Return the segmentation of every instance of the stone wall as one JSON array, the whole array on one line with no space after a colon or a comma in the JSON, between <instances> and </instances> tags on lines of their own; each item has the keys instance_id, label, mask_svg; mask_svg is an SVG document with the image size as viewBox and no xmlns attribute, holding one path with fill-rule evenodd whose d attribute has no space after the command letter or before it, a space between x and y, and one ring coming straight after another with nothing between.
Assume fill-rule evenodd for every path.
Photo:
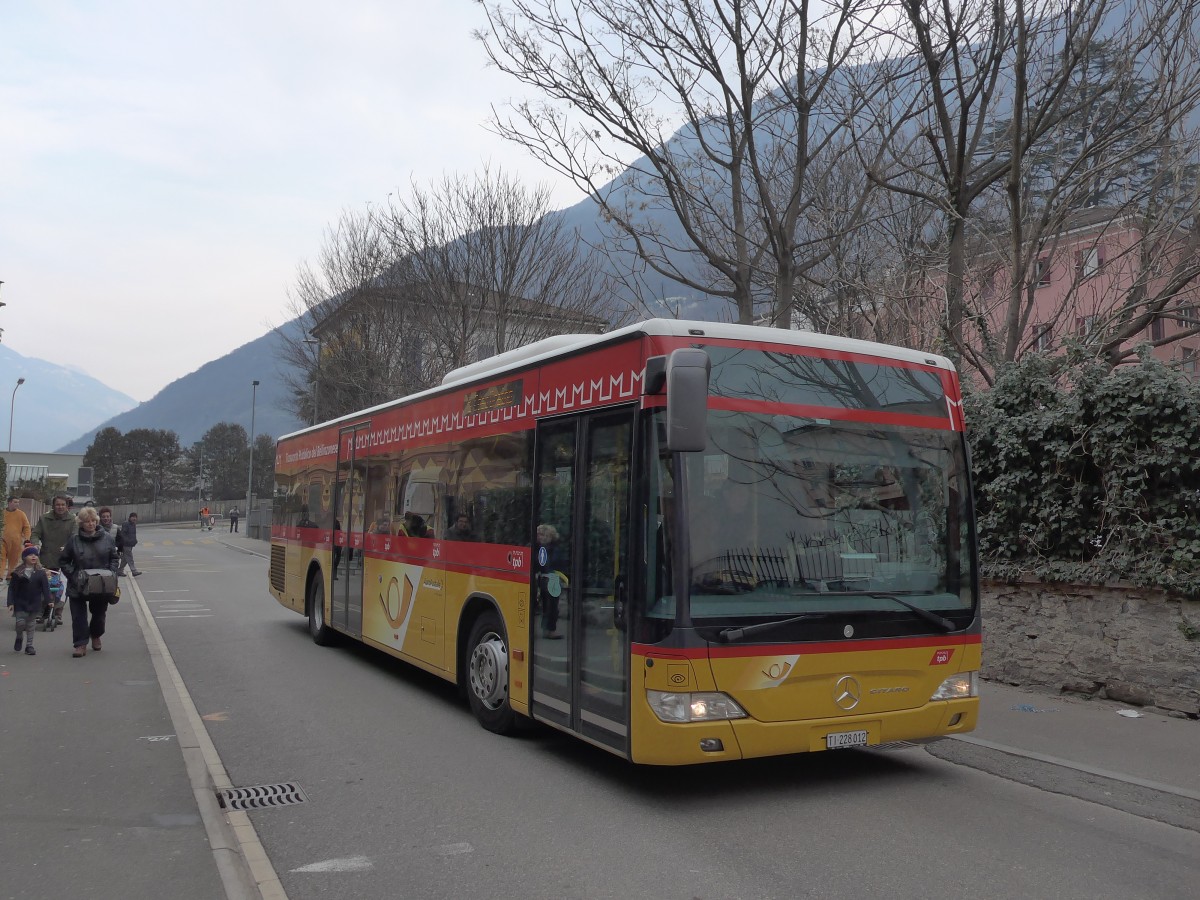
<instances>
[{"instance_id":1,"label":"stone wall","mask_svg":"<svg viewBox=\"0 0 1200 900\"><path fill-rule=\"evenodd\" d=\"M1016 685L1042 685L1143 706L1154 706L1177 715L1200 716L1200 601L1186 601L1157 590L1123 585L1098 587L1025 581L1015 584L983 582L983 677Z\"/></svg>"}]
</instances>

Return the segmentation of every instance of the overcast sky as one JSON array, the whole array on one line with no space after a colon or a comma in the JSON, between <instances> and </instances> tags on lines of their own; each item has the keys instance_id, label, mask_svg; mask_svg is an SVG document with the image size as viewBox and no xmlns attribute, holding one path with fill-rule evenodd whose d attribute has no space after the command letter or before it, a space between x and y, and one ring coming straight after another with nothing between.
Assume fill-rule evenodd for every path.
<instances>
[{"instance_id":1,"label":"overcast sky","mask_svg":"<svg viewBox=\"0 0 1200 900\"><path fill-rule=\"evenodd\" d=\"M483 127L492 105L523 94L521 86L486 65L483 49L470 35L484 20L471 0L32 0L0 3L0 267L3 343L22 355L73 363L112 387L144 402L175 379L258 337L288 318L287 293L299 263L316 255L325 229L343 210L385 201L388 192L449 173L478 171L484 164L555 186L556 206L568 206L580 198L574 189Z\"/></svg>"}]
</instances>

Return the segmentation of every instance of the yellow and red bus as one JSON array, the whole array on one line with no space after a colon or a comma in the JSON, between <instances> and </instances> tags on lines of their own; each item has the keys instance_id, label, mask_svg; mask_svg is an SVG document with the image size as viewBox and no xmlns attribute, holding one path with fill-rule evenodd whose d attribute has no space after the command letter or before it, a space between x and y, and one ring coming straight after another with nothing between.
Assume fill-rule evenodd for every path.
<instances>
[{"instance_id":1,"label":"yellow and red bus","mask_svg":"<svg viewBox=\"0 0 1200 900\"><path fill-rule=\"evenodd\" d=\"M342 638L361 642L458 684L483 727L502 734L531 718L641 764L683 764L925 740L971 731L977 723L981 633L975 532L959 382L948 359L906 349L798 331L698 322L651 320L600 335L556 337L453 371L434 389L285 436L278 442L269 583L279 603L305 616L318 645Z\"/></svg>"}]
</instances>

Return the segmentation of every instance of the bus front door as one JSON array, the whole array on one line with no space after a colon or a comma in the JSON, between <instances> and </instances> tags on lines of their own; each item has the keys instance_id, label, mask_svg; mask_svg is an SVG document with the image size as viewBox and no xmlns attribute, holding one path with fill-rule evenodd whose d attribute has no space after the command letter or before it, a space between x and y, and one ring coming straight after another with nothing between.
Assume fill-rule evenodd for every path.
<instances>
[{"instance_id":1,"label":"bus front door","mask_svg":"<svg viewBox=\"0 0 1200 900\"><path fill-rule=\"evenodd\" d=\"M362 629L363 555L365 525L364 512L366 461L357 448L357 436L369 430L369 423L362 423L339 431L339 444L335 504L336 516L334 540L336 549L331 607L329 621L332 627L359 638Z\"/></svg>"},{"instance_id":2,"label":"bus front door","mask_svg":"<svg viewBox=\"0 0 1200 900\"><path fill-rule=\"evenodd\" d=\"M532 716L627 755L628 747L629 642L623 617L630 532L630 469L634 411L623 410L560 419L540 424L537 432L535 522L532 596L536 599L533 627Z\"/></svg>"}]
</instances>

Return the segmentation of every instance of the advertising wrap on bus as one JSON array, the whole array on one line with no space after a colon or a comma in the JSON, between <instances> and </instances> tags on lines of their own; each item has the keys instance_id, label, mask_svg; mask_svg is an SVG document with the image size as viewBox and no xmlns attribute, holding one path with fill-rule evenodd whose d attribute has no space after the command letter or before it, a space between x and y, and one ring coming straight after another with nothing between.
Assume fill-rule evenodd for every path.
<instances>
[{"instance_id":1,"label":"advertising wrap on bus","mask_svg":"<svg viewBox=\"0 0 1200 900\"><path fill-rule=\"evenodd\" d=\"M914 351L801 332L655 319L605 335L537 344L448 376L441 387L284 437L278 447L270 587L278 601L304 615L318 644L339 636L356 639L459 683L484 728L503 734L527 716L639 763L677 764L924 740L972 730L978 713L980 630L974 523L958 379L948 360Z\"/></svg>"}]
</instances>

